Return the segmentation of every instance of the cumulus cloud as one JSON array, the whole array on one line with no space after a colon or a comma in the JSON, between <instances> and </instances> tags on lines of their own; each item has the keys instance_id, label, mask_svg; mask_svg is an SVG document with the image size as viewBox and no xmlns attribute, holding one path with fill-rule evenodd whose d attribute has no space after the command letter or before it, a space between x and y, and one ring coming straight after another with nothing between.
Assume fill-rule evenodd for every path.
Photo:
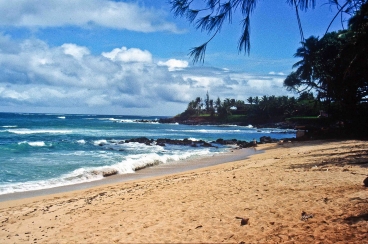
<instances>
[{"instance_id":1,"label":"cumulus cloud","mask_svg":"<svg viewBox=\"0 0 368 244\"><path fill-rule=\"evenodd\" d=\"M16 1L0 1L0 25L5 26L32 27L39 27L43 28L47 27L78 26L84 27L94 25L116 29L124 29L133 31L146 32L162 31L179 32L175 24L166 21L166 13L157 9L147 8L136 3L107 0L67 0L49 1L27 0L18 0Z\"/></svg>"},{"instance_id":2,"label":"cumulus cloud","mask_svg":"<svg viewBox=\"0 0 368 244\"><path fill-rule=\"evenodd\" d=\"M123 48L116 48L110 52L103 52L102 55L103 56L113 61L130 62L144 62L151 63L152 61L152 55L149 51L145 50L143 51L139 49L135 48L131 48L129 49L125 47L121 47Z\"/></svg>"},{"instance_id":3,"label":"cumulus cloud","mask_svg":"<svg viewBox=\"0 0 368 244\"><path fill-rule=\"evenodd\" d=\"M180 70L185 68L188 67L188 62L183 60L171 59L165 62L161 61L158 62L159 67L160 66L167 66L169 71L171 71Z\"/></svg>"},{"instance_id":4,"label":"cumulus cloud","mask_svg":"<svg viewBox=\"0 0 368 244\"><path fill-rule=\"evenodd\" d=\"M85 47L81 47L74 44L64 44L61 46L64 50L64 53L72 56L77 59L81 59L83 56L91 54L90 53L90 51Z\"/></svg>"},{"instance_id":5,"label":"cumulus cloud","mask_svg":"<svg viewBox=\"0 0 368 244\"><path fill-rule=\"evenodd\" d=\"M50 46L41 40L33 39L24 40L19 42L9 37L0 34L0 103L2 107L59 108L63 111L77 111L99 111L103 113L116 113L116 111L130 111L137 114L173 115L182 112L186 105L197 96L204 97L207 91L213 99L220 98L232 98L244 100L250 96L275 95L285 94L285 90L282 86L284 77L280 75L255 75L219 68L199 66L189 66L185 61L172 59L155 63L154 59L149 51L126 47L116 48L100 54L94 54L86 47L70 43L66 43L59 46ZM165 110L170 103L170 111Z\"/></svg>"}]
</instances>

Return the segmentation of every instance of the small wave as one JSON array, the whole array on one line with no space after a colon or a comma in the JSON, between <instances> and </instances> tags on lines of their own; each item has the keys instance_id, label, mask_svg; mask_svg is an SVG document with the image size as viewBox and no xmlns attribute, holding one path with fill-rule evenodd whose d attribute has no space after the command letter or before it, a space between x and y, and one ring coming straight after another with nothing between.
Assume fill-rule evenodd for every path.
<instances>
[{"instance_id":1,"label":"small wave","mask_svg":"<svg viewBox=\"0 0 368 244\"><path fill-rule=\"evenodd\" d=\"M198 130L183 130L180 132L186 132L203 133L207 133L205 134L210 133L216 134L229 133L236 133L241 132L243 131L238 129L234 130L212 130L204 129L200 129ZM176 131L174 130L173 130L171 131Z\"/></svg>"},{"instance_id":2,"label":"small wave","mask_svg":"<svg viewBox=\"0 0 368 244\"><path fill-rule=\"evenodd\" d=\"M45 142L41 141L30 142L24 141L23 142L19 142L18 145L27 144L30 146L35 147L42 147L46 146Z\"/></svg>"},{"instance_id":3,"label":"small wave","mask_svg":"<svg viewBox=\"0 0 368 244\"><path fill-rule=\"evenodd\" d=\"M82 168L75 170L69 174L62 175L58 178L54 178L46 180L35 181L31 181L22 183L12 183L8 184L0 185L0 194L8 194L18 192L23 192L30 191L47 189L64 186L72 185L80 183L89 182L99 180L103 178L103 174L97 173L92 170L88 169Z\"/></svg>"},{"instance_id":4,"label":"small wave","mask_svg":"<svg viewBox=\"0 0 368 244\"><path fill-rule=\"evenodd\" d=\"M66 117L64 116L60 116L56 118L62 119L66 119Z\"/></svg>"},{"instance_id":5,"label":"small wave","mask_svg":"<svg viewBox=\"0 0 368 244\"><path fill-rule=\"evenodd\" d=\"M93 142L94 145L99 146L100 146L108 144L107 140L97 140Z\"/></svg>"},{"instance_id":6,"label":"small wave","mask_svg":"<svg viewBox=\"0 0 368 244\"><path fill-rule=\"evenodd\" d=\"M119 162L109 166L79 168L71 172L52 179L24 182L26 183L9 183L0 185L0 194L7 194L12 193L46 189L83 183L100 180L111 175L133 173L136 171L144 168L175 161L184 160L192 157L199 156L210 155L210 151L207 149L202 150L184 152L178 151L170 155L166 154L164 155L160 155L156 153L141 154L128 156Z\"/></svg>"},{"instance_id":7,"label":"small wave","mask_svg":"<svg viewBox=\"0 0 368 244\"><path fill-rule=\"evenodd\" d=\"M16 125L6 125L1 127L5 128L15 128L18 126Z\"/></svg>"},{"instance_id":8,"label":"small wave","mask_svg":"<svg viewBox=\"0 0 368 244\"><path fill-rule=\"evenodd\" d=\"M22 129L8 129L10 130L6 130L10 133L25 135L26 134L67 134L72 133L72 130L40 130Z\"/></svg>"},{"instance_id":9,"label":"small wave","mask_svg":"<svg viewBox=\"0 0 368 244\"><path fill-rule=\"evenodd\" d=\"M97 118L97 120L102 120L115 121L121 121L119 119L111 118Z\"/></svg>"},{"instance_id":10,"label":"small wave","mask_svg":"<svg viewBox=\"0 0 368 244\"><path fill-rule=\"evenodd\" d=\"M126 123L134 123L135 121L131 119L121 119L123 120L119 120L119 122Z\"/></svg>"},{"instance_id":11,"label":"small wave","mask_svg":"<svg viewBox=\"0 0 368 244\"><path fill-rule=\"evenodd\" d=\"M86 144L86 142L83 138L82 140L78 140L77 143L82 144Z\"/></svg>"}]
</instances>

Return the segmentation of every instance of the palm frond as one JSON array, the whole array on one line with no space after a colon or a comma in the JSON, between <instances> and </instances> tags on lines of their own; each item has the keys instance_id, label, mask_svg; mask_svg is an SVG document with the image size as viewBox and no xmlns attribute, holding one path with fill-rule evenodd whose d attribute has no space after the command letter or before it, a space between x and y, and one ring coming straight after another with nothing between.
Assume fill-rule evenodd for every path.
<instances>
[{"instance_id":1,"label":"palm frond","mask_svg":"<svg viewBox=\"0 0 368 244\"><path fill-rule=\"evenodd\" d=\"M239 41L238 49L240 53L244 48L244 52L249 54L250 50L250 18L248 15L243 21L243 33Z\"/></svg>"},{"instance_id":2,"label":"palm frond","mask_svg":"<svg viewBox=\"0 0 368 244\"><path fill-rule=\"evenodd\" d=\"M211 9L213 10L217 4L219 4L220 1L218 0L207 0L207 6Z\"/></svg>"},{"instance_id":3,"label":"palm frond","mask_svg":"<svg viewBox=\"0 0 368 244\"><path fill-rule=\"evenodd\" d=\"M297 7L301 10L304 11L305 11L309 8L310 8L314 9L316 5L316 0L287 0L287 3L292 6ZM330 0L330 2L339 2L336 0Z\"/></svg>"},{"instance_id":4,"label":"palm frond","mask_svg":"<svg viewBox=\"0 0 368 244\"><path fill-rule=\"evenodd\" d=\"M198 15L198 13L201 11L197 10L188 9L186 13L186 17L189 22L192 23Z\"/></svg>"},{"instance_id":5,"label":"palm frond","mask_svg":"<svg viewBox=\"0 0 368 244\"><path fill-rule=\"evenodd\" d=\"M193 63L197 63L199 61L203 63L204 63L204 61L206 49L208 42L206 42L200 46L196 47L190 49L190 51L188 55L192 58Z\"/></svg>"},{"instance_id":6,"label":"palm frond","mask_svg":"<svg viewBox=\"0 0 368 244\"><path fill-rule=\"evenodd\" d=\"M207 15L197 20L196 25L196 29L201 29L201 31L208 30L208 26L210 22L211 15Z\"/></svg>"},{"instance_id":7,"label":"palm frond","mask_svg":"<svg viewBox=\"0 0 368 244\"><path fill-rule=\"evenodd\" d=\"M219 30L221 29L223 22L225 19L225 14L221 14L210 18L207 27L208 33L211 33L214 29Z\"/></svg>"},{"instance_id":8,"label":"palm frond","mask_svg":"<svg viewBox=\"0 0 368 244\"><path fill-rule=\"evenodd\" d=\"M301 67L300 66L304 65L304 61L302 60L301 60L297 62L292 66L293 70L295 68Z\"/></svg>"},{"instance_id":9,"label":"palm frond","mask_svg":"<svg viewBox=\"0 0 368 244\"><path fill-rule=\"evenodd\" d=\"M243 0L241 6L241 8L242 14L246 16L246 17L250 15L253 11L255 9L257 0Z\"/></svg>"},{"instance_id":10,"label":"palm frond","mask_svg":"<svg viewBox=\"0 0 368 244\"><path fill-rule=\"evenodd\" d=\"M171 10L174 14L175 17L182 17L186 14L189 9L189 5L188 0L171 0L169 3L172 5Z\"/></svg>"},{"instance_id":11,"label":"palm frond","mask_svg":"<svg viewBox=\"0 0 368 244\"><path fill-rule=\"evenodd\" d=\"M226 3L222 4L220 9L220 13L225 15L225 19L226 17L229 21L230 24L232 21L232 6L230 1L229 1Z\"/></svg>"}]
</instances>

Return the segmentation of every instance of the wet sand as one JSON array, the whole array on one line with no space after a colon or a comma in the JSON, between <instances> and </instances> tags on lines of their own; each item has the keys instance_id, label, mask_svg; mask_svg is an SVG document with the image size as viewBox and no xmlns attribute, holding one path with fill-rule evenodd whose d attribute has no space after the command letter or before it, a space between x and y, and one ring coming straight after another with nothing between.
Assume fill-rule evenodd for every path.
<instances>
[{"instance_id":1,"label":"wet sand","mask_svg":"<svg viewBox=\"0 0 368 244\"><path fill-rule=\"evenodd\" d=\"M81 190L0 203L0 243L174 243L258 243L368 243L368 188L363 186L363 181L368 175L368 142L350 141L314 141L259 145L256 150L264 150L264 153L253 155L248 159L167 175L159 175L149 178L98 186Z\"/></svg>"}]
</instances>

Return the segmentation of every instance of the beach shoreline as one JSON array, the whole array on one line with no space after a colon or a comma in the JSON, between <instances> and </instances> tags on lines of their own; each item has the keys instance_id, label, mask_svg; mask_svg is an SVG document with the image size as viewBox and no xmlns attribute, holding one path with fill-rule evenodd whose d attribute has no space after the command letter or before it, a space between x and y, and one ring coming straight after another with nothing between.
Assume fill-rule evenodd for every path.
<instances>
[{"instance_id":1,"label":"beach shoreline","mask_svg":"<svg viewBox=\"0 0 368 244\"><path fill-rule=\"evenodd\" d=\"M258 145L257 150L264 150L264 153L255 154L244 160L238 160L198 169L126 182L96 186L92 188L0 203L0 243L113 243L196 243L200 242L211 243L225 242L230 243L274 243L278 242L299 243L368 243L368 206L367 189L362 182L367 176L368 142L351 140L333 141L315 141L275 143Z\"/></svg>"},{"instance_id":2,"label":"beach shoreline","mask_svg":"<svg viewBox=\"0 0 368 244\"><path fill-rule=\"evenodd\" d=\"M255 148L229 148L227 151L209 156L204 156L196 157L184 160L175 161L144 168L133 173L112 175L99 180L63 186L55 187L39 190L12 193L0 195L0 203L2 202L42 196L45 196L80 190L84 190L99 186L107 185L152 178L166 175L175 174L206 167L217 165L248 158L250 156L257 153L261 153L262 151Z\"/></svg>"}]
</instances>

